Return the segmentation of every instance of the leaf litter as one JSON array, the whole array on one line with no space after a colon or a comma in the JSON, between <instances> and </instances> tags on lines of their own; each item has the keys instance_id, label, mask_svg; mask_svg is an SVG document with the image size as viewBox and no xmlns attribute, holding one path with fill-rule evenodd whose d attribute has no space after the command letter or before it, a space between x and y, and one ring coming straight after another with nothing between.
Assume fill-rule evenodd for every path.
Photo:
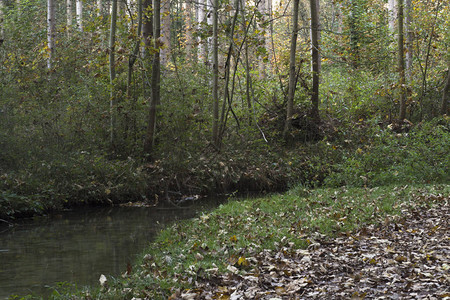
<instances>
[{"instance_id":1,"label":"leaf litter","mask_svg":"<svg viewBox=\"0 0 450 300\"><path fill-rule=\"evenodd\" d=\"M449 255L450 243L448 218L449 214L449 197L431 195L427 198L438 204L430 207L416 203L404 208L400 216L386 217L385 221L377 225L368 225L356 231L344 233L333 238L317 233L312 233L308 240L309 244L308 249L298 249L287 238L281 238L282 244L277 250L246 249L246 254L229 261L226 271L219 273L216 268L203 273L195 278L192 289L174 291L168 299L271 299L450 299Z\"/></svg>"}]
</instances>

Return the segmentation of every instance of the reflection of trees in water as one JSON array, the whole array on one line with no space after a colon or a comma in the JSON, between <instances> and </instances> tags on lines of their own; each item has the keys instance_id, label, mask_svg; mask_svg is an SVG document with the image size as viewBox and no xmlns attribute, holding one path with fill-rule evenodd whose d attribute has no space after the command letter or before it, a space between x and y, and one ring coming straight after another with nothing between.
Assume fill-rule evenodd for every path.
<instances>
[{"instance_id":1,"label":"reflection of trees in water","mask_svg":"<svg viewBox=\"0 0 450 300\"><path fill-rule=\"evenodd\" d=\"M6 297L10 293L27 293L31 292L42 293L41 287L45 285L55 285L56 282L67 281L75 282L79 285L97 284L100 274L118 275L126 270L127 262L133 263L137 255L147 246L153 235L165 225L175 220L188 218L195 215L195 209L160 210L148 208L123 207L119 208L80 209L45 218L37 222L26 222L0 234L0 249L7 250L0 252L0 298Z\"/></svg>"}]
</instances>

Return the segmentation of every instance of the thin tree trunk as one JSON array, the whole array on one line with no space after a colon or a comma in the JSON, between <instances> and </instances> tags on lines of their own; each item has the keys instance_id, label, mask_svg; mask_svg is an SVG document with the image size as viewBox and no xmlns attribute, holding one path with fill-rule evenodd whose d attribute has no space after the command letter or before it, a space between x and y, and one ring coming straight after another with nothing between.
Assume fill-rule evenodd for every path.
<instances>
[{"instance_id":1,"label":"thin tree trunk","mask_svg":"<svg viewBox=\"0 0 450 300\"><path fill-rule=\"evenodd\" d=\"M128 64L127 85L127 99L131 105L129 114L130 118L126 124L127 130L125 131L128 137L128 131L131 131L132 136L134 141L136 136L136 98L132 97L131 90L133 70L133 67L136 61L139 54L140 44L141 40L142 24L142 0L138 0L138 29L135 46L133 51L130 55ZM131 129L128 129L130 125Z\"/></svg>"},{"instance_id":2,"label":"thin tree trunk","mask_svg":"<svg viewBox=\"0 0 450 300\"><path fill-rule=\"evenodd\" d=\"M184 15L186 22L186 37L185 41L186 45L186 60L190 63L194 61L193 52L194 47L193 30L194 32L193 23L193 15L192 17L193 11L193 0L187 0L186 3L185 11Z\"/></svg>"},{"instance_id":3,"label":"thin tree trunk","mask_svg":"<svg viewBox=\"0 0 450 300\"><path fill-rule=\"evenodd\" d=\"M97 0L97 16L99 17L103 15L103 4L102 0Z\"/></svg>"},{"instance_id":4,"label":"thin tree trunk","mask_svg":"<svg viewBox=\"0 0 450 300\"><path fill-rule=\"evenodd\" d=\"M154 138L155 140L156 126L157 107L160 102L160 56L159 51L155 51L153 58L152 74L151 85L151 95L149 112L148 119L148 124L144 148L148 156L149 160L153 160ZM154 0L153 11L153 28L154 30L153 35L155 39L155 46L158 50L161 45L160 38L161 34L160 19L160 15L161 9L160 0Z\"/></svg>"},{"instance_id":5,"label":"thin tree trunk","mask_svg":"<svg viewBox=\"0 0 450 300\"><path fill-rule=\"evenodd\" d=\"M4 20L3 11L4 5L3 1L5 0L0 0L0 45L1 47L4 41L4 26L3 24Z\"/></svg>"},{"instance_id":6,"label":"thin tree trunk","mask_svg":"<svg viewBox=\"0 0 450 300\"><path fill-rule=\"evenodd\" d=\"M413 56L413 39L412 18L412 1L410 0L406 0L406 24L405 22L406 28L406 32L407 36L406 41L406 77L409 82L412 78Z\"/></svg>"},{"instance_id":7,"label":"thin tree trunk","mask_svg":"<svg viewBox=\"0 0 450 300\"><path fill-rule=\"evenodd\" d=\"M213 0L213 19L212 17L213 25L212 53L213 57L213 116L213 120L212 133L213 143L219 148L219 132L218 128L219 118L219 110L218 87L218 78L219 74L218 67L219 62L218 57L218 14L219 0Z\"/></svg>"},{"instance_id":8,"label":"thin tree trunk","mask_svg":"<svg viewBox=\"0 0 450 300\"><path fill-rule=\"evenodd\" d=\"M296 76L295 68L296 60L296 48L298 32L298 18L299 0L293 0L293 11L292 24L293 22L292 30L290 51L289 74L289 83L288 90L287 107L285 125L284 132L283 134L285 138L291 129L292 124L293 108L293 103L295 94Z\"/></svg>"},{"instance_id":9,"label":"thin tree trunk","mask_svg":"<svg viewBox=\"0 0 450 300\"><path fill-rule=\"evenodd\" d=\"M388 0L388 20L389 28L391 32L395 32L395 24L397 13L396 0Z\"/></svg>"},{"instance_id":10,"label":"thin tree trunk","mask_svg":"<svg viewBox=\"0 0 450 300\"><path fill-rule=\"evenodd\" d=\"M319 91L320 69L321 65L320 64L319 41L319 14L317 2L319 0L310 0L311 18L311 53L312 73L312 77L313 81L312 83L312 87L311 104L312 102L311 116L315 123L319 123Z\"/></svg>"},{"instance_id":11,"label":"thin tree trunk","mask_svg":"<svg viewBox=\"0 0 450 300\"><path fill-rule=\"evenodd\" d=\"M66 0L66 11L67 27L67 31L69 36L70 34L71 28L73 24L73 19L72 8L73 4L72 0Z\"/></svg>"},{"instance_id":12,"label":"thin tree trunk","mask_svg":"<svg viewBox=\"0 0 450 300\"><path fill-rule=\"evenodd\" d=\"M406 117L406 84L405 73L404 50L404 45L403 22L403 0L397 0L398 6L397 8L398 12L398 44L398 69L400 80L399 82L400 86L400 107L399 118L402 122Z\"/></svg>"},{"instance_id":13,"label":"thin tree trunk","mask_svg":"<svg viewBox=\"0 0 450 300\"><path fill-rule=\"evenodd\" d=\"M206 22L205 17L205 13L204 0L199 0L197 8L198 20L198 31L201 32L203 31L204 25L203 23ZM204 48L205 50L205 45L203 40L201 36L199 36L198 39L198 60L202 62L205 58L205 54Z\"/></svg>"},{"instance_id":14,"label":"thin tree trunk","mask_svg":"<svg viewBox=\"0 0 450 300\"><path fill-rule=\"evenodd\" d=\"M52 69L54 51L55 43L55 22L56 24L55 15L55 5L54 0L47 0L47 42L48 52L47 67L50 71L51 67Z\"/></svg>"},{"instance_id":15,"label":"thin tree trunk","mask_svg":"<svg viewBox=\"0 0 450 300\"><path fill-rule=\"evenodd\" d=\"M82 17L83 11L83 4L82 0L76 0L76 10L77 24L78 30L82 32L83 30L83 15ZM114 1L116 0L112 0Z\"/></svg>"},{"instance_id":16,"label":"thin tree trunk","mask_svg":"<svg viewBox=\"0 0 450 300\"><path fill-rule=\"evenodd\" d=\"M112 149L115 149L117 145L117 130L116 126L117 110L117 99L114 88L115 84L116 73L115 68L115 43L116 37L117 3L118 0L112 0L111 24L110 28L109 49L109 58L110 80L110 142Z\"/></svg>"},{"instance_id":17,"label":"thin tree trunk","mask_svg":"<svg viewBox=\"0 0 450 300\"><path fill-rule=\"evenodd\" d=\"M441 107L441 114L443 115L449 113L447 112L448 108L448 103L450 100L449 92L450 90L450 63L449 66L446 83L444 89L443 88L443 93Z\"/></svg>"},{"instance_id":18,"label":"thin tree trunk","mask_svg":"<svg viewBox=\"0 0 450 300\"><path fill-rule=\"evenodd\" d=\"M250 94L251 84L250 66L248 48L248 40L245 35L244 48L245 59L246 81L246 96L248 112L248 120L250 126L252 123L252 103ZM243 19L242 26L242 31L247 35L246 29L247 19L246 21L245 8L245 0L241 0L241 5L242 21Z\"/></svg>"},{"instance_id":19,"label":"thin tree trunk","mask_svg":"<svg viewBox=\"0 0 450 300\"><path fill-rule=\"evenodd\" d=\"M171 25L170 4L171 6L170 0L161 0L161 14L162 18L161 23L161 38L162 48L160 48L160 62L163 66L167 65L170 58L171 48Z\"/></svg>"},{"instance_id":20,"label":"thin tree trunk","mask_svg":"<svg viewBox=\"0 0 450 300\"><path fill-rule=\"evenodd\" d=\"M265 57L259 57L258 68L259 66L259 76L261 79L265 79L266 77L266 65L263 58ZM266 0L260 0L257 7L259 12L263 17L262 21L264 22L266 19ZM259 31L264 32L264 30L260 25L258 29ZM264 41L266 40L266 34L264 34ZM264 42L264 48L266 46ZM265 53L262 55L265 56Z\"/></svg>"}]
</instances>

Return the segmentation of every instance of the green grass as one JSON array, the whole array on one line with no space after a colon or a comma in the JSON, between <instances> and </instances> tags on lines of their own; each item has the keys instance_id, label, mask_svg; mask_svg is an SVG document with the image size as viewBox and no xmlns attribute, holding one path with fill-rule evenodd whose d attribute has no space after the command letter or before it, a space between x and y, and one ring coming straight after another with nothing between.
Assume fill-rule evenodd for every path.
<instances>
[{"instance_id":1,"label":"green grass","mask_svg":"<svg viewBox=\"0 0 450 300\"><path fill-rule=\"evenodd\" d=\"M388 186L372 188L326 188L312 190L299 186L286 193L253 199L238 199L232 200L213 211L193 219L176 223L162 231L154 242L145 250L132 273L124 279L109 279L109 287L92 292L91 297L102 299L130 299L134 297L145 297L153 299L167 299L176 288L189 288L192 281L199 277L207 277L214 272L226 272L230 264L240 269L247 268L241 263L247 258L255 255L264 249L278 250L285 246L300 248L305 248L312 243L318 234L331 238L338 235L349 233L369 224L385 222L406 208L419 205L431 205L434 199L450 196L450 185L437 185L403 186ZM87 293L79 292L79 296Z\"/></svg>"}]
</instances>

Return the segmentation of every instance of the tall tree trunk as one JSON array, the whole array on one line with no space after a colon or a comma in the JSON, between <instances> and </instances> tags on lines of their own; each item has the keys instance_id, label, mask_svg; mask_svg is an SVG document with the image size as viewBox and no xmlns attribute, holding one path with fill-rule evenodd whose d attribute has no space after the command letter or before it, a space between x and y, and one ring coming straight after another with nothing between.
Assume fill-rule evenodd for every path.
<instances>
[{"instance_id":1,"label":"tall tree trunk","mask_svg":"<svg viewBox=\"0 0 450 300\"><path fill-rule=\"evenodd\" d=\"M311 53L312 73L312 77L313 81L312 83L312 87L311 104L312 102L311 116L315 123L319 123L319 91L320 69L321 65L320 64L319 39L319 13L317 4L318 0L310 0L311 18Z\"/></svg>"},{"instance_id":2,"label":"tall tree trunk","mask_svg":"<svg viewBox=\"0 0 450 300\"><path fill-rule=\"evenodd\" d=\"M136 97L132 97L132 91L133 68L139 54L140 45L142 36L141 37L142 27L142 13L142 0L138 0L137 6L138 12L138 23L137 28L138 28L135 45L133 51L130 55L128 63L127 86L127 99L130 104L130 110L126 122L126 138L131 133L133 141L137 140L136 139Z\"/></svg>"},{"instance_id":3,"label":"tall tree trunk","mask_svg":"<svg viewBox=\"0 0 450 300\"><path fill-rule=\"evenodd\" d=\"M102 0L97 0L97 4L96 2L97 8L97 16L99 17L103 15L103 4Z\"/></svg>"},{"instance_id":4,"label":"tall tree trunk","mask_svg":"<svg viewBox=\"0 0 450 300\"><path fill-rule=\"evenodd\" d=\"M70 34L70 33L73 23L73 17L72 8L73 4L72 0L66 0L66 11L67 27L67 31L69 36Z\"/></svg>"},{"instance_id":5,"label":"tall tree trunk","mask_svg":"<svg viewBox=\"0 0 450 300\"><path fill-rule=\"evenodd\" d=\"M110 27L109 50L109 58L110 80L110 142L112 149L115 149L117 145L117 130L116 126L117 120L117 97L115 94L115 80L116 76L115 65L115 42L116 38L117 8L117 0L112 0L111 23Z\"/></svg>"},{"instance_id":6,"label":"tall tree trunk","mask_svg":"<svg viewBox=\"0 0 450 300\"><path fill-rule=\"evenodd\" d=\"M204 27L202 23L204 22L205 14L205 10L203 5L204 1L203 0L199 0L197 3L197 7L198 23L197 29L201 34L203 27ZM200 34L197 41L198 45L198 51L197 55L199 61L203 61L204 55L203 57L204 48L203 40Z\"/></svg>"},{"instance_id":7,"label":"tall tree trunk","mask_svg":"<svg viewBox=\"0 0 450 300\"><path fill-rule=\"evenodd\" d=\"M161 13L162 17L161 28L161 38L162 48L160 48L160 61L163 66L167 64L170 59L171 47L171 20L170 7L171 5L170 0L161 0Z\"/></svg>"},{"instance_id":8,"label":"tall tree trunk","mask_svg":"<svg viewBox=\"0 0 450 300\"><path fill-rule=\"evenodd\" d=\"M83 4L82 0L76 0L76 8L77 26L78 30L82 32L83 30ZM114 1L116 0L112 0Z\"/></svg>"},{"instance_id":9,"label":"tall tree trunk","mask_svg":"<svg viewBox=\"0 0 450 300\"><path fill-rule=\"evenodd\" d=\"M258 61L259 72L259 76L262 80L266 78L266 65L264 61L264 59L265 53L261 55L263 56L258 58L259 62ZM263 17L262 22L266 22L266 12L267 14L266 5L266 0L260 0L257 7L259 12ZM264 32L263 26L259 26L258 30L262 32ZM266 35L265 33L263 37L264 39L264 48L266 45L265 41L266 39Z\"/></svg>"},{"instance_id":10,"label":"tall tree trunk","mask_svg":"<svg viewBox=\"0 0 450 300\"><path fill-rule=\"evenodd\" d=\"M194 41L193 34L194 30L193 25L193 0L187 0L186 3L185 11L184 15L186 24L186 29L185 31L186 37L185 41L186 45L186 60L190 63L194 61L193 53L194 45Z\"/></svg>"},{"instance_id":11,"label":"tall tree trunk","mask_svg":"<svg viewBox=\"0 0 450 300\"><path fill-rule=\"evenodd\" d=\"M397 36L398 42L398 66L400 90L400 107L399 116L400 122L404 120L406 116L406 84L405 73L404 50L404 42L403 23L404 19L403 10L403 0L397 0L398 8L397 6L398 14L398 38Z\"/></svg>"},{"instance_id":12,"label":"tall tree trunk","mask_svg":"<svg viewBox=\"0 0 450 300\"><path fill-rule=\"evenodd\" d=\"M51 67L52 69L54 51L55 43L55 22L56 24L55 15L55 5L54 0L47 0L47 42L48 52L47 67L50 71Z\"/></svg>"},{"instance_id":13,"label":"tall tree trunk","mask_svg":"<svg viewBox=\"0 0 450 300\"><path fill-rule=\"evenodd\" d=\"M285 139L291 128L292 124L293 108L293 104L296 86L296 74L295 70L296 58L296 48L298 32L298 24L299 4L299 0L294 0L293 3L292 30L290 51L289 74L289 83L288 90L287 107L285 125L284 129L284 133Z\"/></svg>"},{"instance_id":14,"label":"tall tree trunk","mask_svg":"<svg viewBox=\"0 0 450 300\"><path fill-rule=\"evenodd\" d=\"M152 13L153 8L152 7L152 0L143 0L143 16L142 33L146 50L148 50L152 45L153 28ZM146 52L148 51L144 51L144 53Z\"/></svg>"},{"instance_id":15,"label":"tall tree trunk","mask_svg":"<svg viewBox=\"0 0 450 300\"><path fill-rule=\"evenodd\" d=\"M395 32L395 25L397 14L396 0L388 0L388 25L391 32Z\"/></svg>"},{"instance_id":16,"label":"tall tree trunk","mask_svg":"<svg viewBox=\"0 0 450 300\"><path fill-rule=\"evenodd\" d=\"M148 155L149 160L153 160L153 154L154 142L156 130L156 124L157 108L160 102L160 51L155 51L153 58L152 72L151 87L151 95L148 119L148 124L145 142L144 149ZM155 46L158 50L161 45L160 36L161 38L160 15L161 9L160 0L154 0L153 9L153 35L155 39Z\"/></svg>"},{"instance_id":17,"label":"tall tree trunk","mask_svg":"<svg viewBox=\"0 0 450 300\"><path fill-rule=\"evenodd\" d=\"M449 66L446 83L444 88L443 91L441 106L441 114L443 115L448 113L448 103L450 100L449 91L450 93L450 63Z\"/></svg>"},{"instance_id":18,"label":"tall tree trunk","mask_svg":"<svg viewBox=\"0 0 450 300\"><path fill-rule=\"evenodd\" d=\"M3 15L4 3L2 3L6 0L0 0L0 45L1 47L4 41L4 24L3 26L4 18L3 20L4 16Z\"/></svg>"},{"instance_id":19,"label":"tall tree trunk","mask_svg":"<svg viewBox=\"0 0 450 300\"><path fill-rule=\"evenodd\" d=\"M219 120L219 109L218 86L218 79L219 73L218 69L219 65L218 54L218 14L219 0L213 0L213 19L212 17L213 23L212 53L213 59L213 116L213 120L212 133L213 143L219 148L219 130L218 126Z\"/></svg>"},{"instance_id":20,"label":"tall tree trunk","mask_svg":"<svg viewBox=\"0 0 450 300\"><path fill-rule=\"evenodd\" d=\"M413 39L412 18L412 1L410 0L406 0L405 5L406 3L406 19L405 17L406 33L407 37L406 38L406 78L410 83L410 81L412 77L413 55Z\"/></svg>"},{"instance_id":21,"label":"tall tree trunk","mask_svg":"<svg viewBox=\"0 0 450 300\"><path fill-rule=\"evenodd\" d=\"M143 12L142 37L144 42L144 46L142 50L143 64L142 72L143 92L143 96L145 100L150 99L151 95L149 91L151 86L147 70L147 66L149 66L148 62L150 62L150 54L149 50L152 46L153 28L152 13L153 9L152 4L152 0L143 0Z\"/></svg>"}]
</instances>

